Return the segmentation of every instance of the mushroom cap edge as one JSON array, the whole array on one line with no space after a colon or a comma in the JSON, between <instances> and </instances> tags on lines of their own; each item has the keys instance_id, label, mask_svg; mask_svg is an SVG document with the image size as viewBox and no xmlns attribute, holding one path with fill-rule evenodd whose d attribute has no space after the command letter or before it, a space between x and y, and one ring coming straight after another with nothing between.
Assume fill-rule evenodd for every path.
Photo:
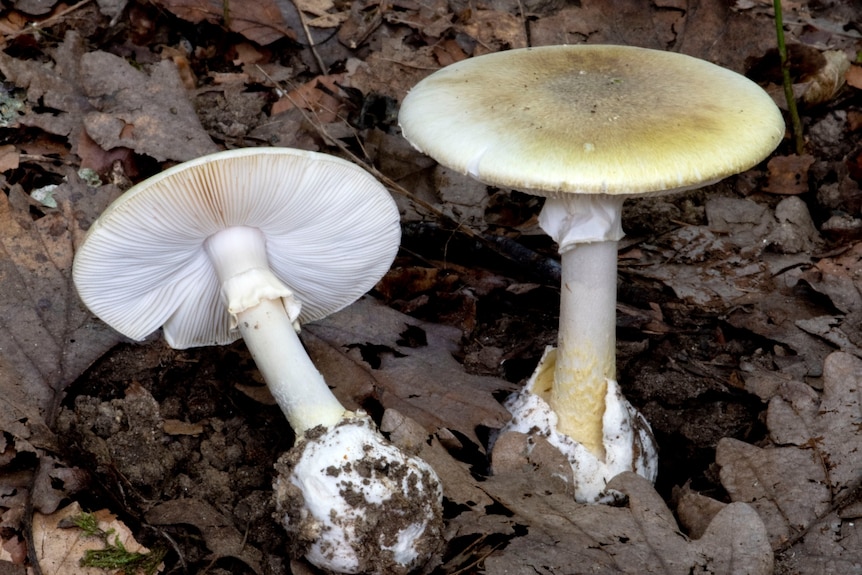
<instances>
[{"instance_id":1,"label":"mushroom cap edge","mask_svg":"<svg viewBox=\"0 0 862 575\"><path fill-rule=\"evenodd\" d=\"M73 279L81 299L91 311L122 334L138 341L162 326L169 344L177 348L229 343L240 338L221 299L221 286L202 246L207 236L234 224L258 227L267 235L267 254L273 273L303 301L299 322L314 321L347 306L375 285L391 265L400 243L400 214L388 191L369 173L351 162L321 153L285 148L245 148L214 153L174 166L135 185L112 203L92 225L74 256Z\"/></svg>"}]
</instances>

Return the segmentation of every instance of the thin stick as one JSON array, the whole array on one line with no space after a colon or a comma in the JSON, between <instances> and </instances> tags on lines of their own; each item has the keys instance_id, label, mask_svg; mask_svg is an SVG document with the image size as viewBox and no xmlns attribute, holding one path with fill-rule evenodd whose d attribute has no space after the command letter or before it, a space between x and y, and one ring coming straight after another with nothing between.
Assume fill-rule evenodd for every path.
<instances>
[{"instance_id":1,"label":"thin stick","mask_svg":"<svg viewBox=\"0 0 862 575\"><path fill-rule=\"evenodd\" d=\"M81 0L81 1L41 21L33 23L19 31L4 35L4 39L8 40L16 38L21 35L29 33L35 32L44 27L52 25L67 15L77 10L93 0Z\"/></svg>"},{"instance_id":2,"label":"thin stick","mask_svg":"<svg viewBox=\"0 0 862 575\"><path fill-rule=\"evenodd\" d=\"M299 1L294 0L293 3L296 9L306 37L308 45L319 68L320 74L326 74L327 70L321 57L317 51L316 46L310 32L310 29Z\"/></svg>"}]
</instances>

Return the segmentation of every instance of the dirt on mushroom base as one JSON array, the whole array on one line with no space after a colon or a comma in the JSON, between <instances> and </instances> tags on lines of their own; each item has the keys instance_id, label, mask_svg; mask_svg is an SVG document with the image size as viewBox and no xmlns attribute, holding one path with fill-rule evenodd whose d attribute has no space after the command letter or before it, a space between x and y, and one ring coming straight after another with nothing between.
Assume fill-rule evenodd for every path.
<instances>
[{"instance_id":1,"label":"dirt on mushroom base","mask_svg":"<svg viewBox=\"0 0 862 575\"><path fill-rule=\"evenodd\" d=\"M284 520L292 555L310 557L320 554L325 564L356 563L355 567L343 572L391 574L395 575L429 571L436 566L443 528L438 497L439 481L429 466L405 458L392 446L363 441L360 453L345 452L341 458L319 457L323 451L333 453L339 442L337 435L342 432L352 437L376 434L375 424L365 415L358 418L344 419L330 430L319 426L307 431L302 439L276 462L275 499L278 519ZM331 507L327 518L314 517L300 487L294 481L312 484L308 489L318 497L330 490L322 486L327 483L337 485L337 495L333 493L328 503ZM340 465L328 465L317 480L307 477L308 468L316 470L316 462L341 461ZM383 484L388 498L378 502Z\"/></svg>"}]
</instances>

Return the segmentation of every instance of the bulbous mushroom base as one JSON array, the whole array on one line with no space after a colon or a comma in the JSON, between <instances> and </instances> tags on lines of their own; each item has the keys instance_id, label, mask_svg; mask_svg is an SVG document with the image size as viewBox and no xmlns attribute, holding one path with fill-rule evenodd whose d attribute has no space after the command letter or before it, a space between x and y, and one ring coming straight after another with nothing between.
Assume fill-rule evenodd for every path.
<instances>
[{"instance_id":1,"label":"bulbous mushroom base","mask_svg":"<svg viewBox=\"0 0 862 575\"><path fill-rule=\"evenodd\" d=\"M513 417L499 433L519 432L532 437L543 437L566 457L572 468L574 483L573 487L575 500L584 503L609 503L618 499L618 494L606 488L608 482L617 475L626 471L633 471L653 482L656 478L658 462L657 446L648 421L623 397L616 380L607 380L607 390L605 398L605 409L602 422L605 459L598 458L583 445L557 430L557 415L545 399L553 382L555 350L549 346L523 390L509 398L505 405Z\"/></svg>"},{"instance_id":2,"label":"bulbous mushroom base","mask_svg":"<svg viewBox=\"0 0 862 575\"><path fill-rule=\"evenodd\" d=\"M403 574L419 572L442 547L442 486L432 467L420 459L408 455L385 440L367 414L357 414L329 428L319 426L307 431L294 448L282 456L276 464L275 499L278 518L287 530L293 552L320 568L332 573Z\"/></svg>"}]
</instances>

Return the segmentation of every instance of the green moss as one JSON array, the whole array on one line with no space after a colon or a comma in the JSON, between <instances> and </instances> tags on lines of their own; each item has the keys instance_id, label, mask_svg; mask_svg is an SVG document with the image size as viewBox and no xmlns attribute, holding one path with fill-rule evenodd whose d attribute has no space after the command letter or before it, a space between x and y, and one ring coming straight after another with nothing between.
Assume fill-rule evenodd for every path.
<instances>
[{"instance_id":1,"label":"green moss","mask_svg":"<svg viewBox=\"0 0 862 575\"><path fill-rule=\"evenodd\" d=\"M112 543L110 539L114 532L113 528L107 531L101 529L95 516L91 513L83 513L72 518L73 524L83 531L85 535L102 539L105 545L103 549L85 551L84 555L79 562L82 567L94 567L108 570L121 571L127 575L139 574L154 575L165 556L165 549L155 549L148 553L140 553L127 550L116 534Z\"/></svg>"}]
</instances>

